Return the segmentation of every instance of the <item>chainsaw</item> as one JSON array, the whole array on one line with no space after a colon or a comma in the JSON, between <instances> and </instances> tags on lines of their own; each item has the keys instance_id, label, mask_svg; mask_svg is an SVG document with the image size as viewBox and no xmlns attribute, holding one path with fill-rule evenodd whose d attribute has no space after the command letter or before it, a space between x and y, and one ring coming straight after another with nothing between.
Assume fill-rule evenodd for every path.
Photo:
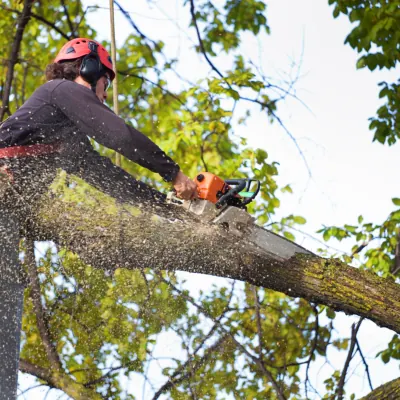
<instances>
[{"instance_id":1,"label":"chainsaw","mask_svg":"<svg viewBox=\"0 0 400 400\"><path fill-rule=\"evenodd\" d=\"M265 229L255 223L255 218L248 213L246 206L252 202L260 192L260 181L253 179L232 179L224 180L210 172L202 172L195 177L194 181L197 185L198 198L193 200L182 200L176 197L175 192L170 192L167 197L167 202L181 206L189 212L194 214L203 222L218 225L228 234L233 235L240 239L245 238L248 243L253 246L253 250L267 255L279 261L286 260L298 253L313 254L301 246L279 235Z\"/></svg>"}]
</instances>

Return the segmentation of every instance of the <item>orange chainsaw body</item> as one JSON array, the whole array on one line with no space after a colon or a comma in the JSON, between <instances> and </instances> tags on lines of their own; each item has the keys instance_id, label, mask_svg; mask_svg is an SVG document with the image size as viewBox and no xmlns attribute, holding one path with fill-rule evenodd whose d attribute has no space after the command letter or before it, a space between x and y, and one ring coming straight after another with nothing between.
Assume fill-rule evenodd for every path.
<instances>
[{"instance_id":1,"label":"orange chainsaw body","mask_svg":"<svg viewBox=\"0 0 400 400\"><path fill-rule=\"evenodd\" d=\"M208 172L201 172L194 180L197 185L198 195L199 199L207 200L215 204L221 196L223 194L229 189L229 187L224 180L213 174Z\"/></svg>"}]
</instances>

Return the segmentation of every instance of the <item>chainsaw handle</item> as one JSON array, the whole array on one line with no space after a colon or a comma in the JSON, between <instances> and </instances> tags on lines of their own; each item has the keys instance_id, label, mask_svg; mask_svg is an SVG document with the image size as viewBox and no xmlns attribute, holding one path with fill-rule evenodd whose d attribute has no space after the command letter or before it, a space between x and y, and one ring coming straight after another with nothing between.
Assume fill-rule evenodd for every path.
<instances>
[{"instance_id":1,"label":"chainsaw handle","mask_svg":"<svg viewBox=\"0 0 400 400\"><path fill-rule=\"evenodd\" d=\"M254 199L258 194L260 190L261 184L259 180L251 179L250 178L247 182L247 185L246 190L249 191L252 182L257 182L257 187L253 195L249 198L243 201L242 205L244 206L248 204L254 200Z\"/></svg>"},{"instance_id":2,"label":"chainsaw handle","mask_svg":"<svg viewBox=\"0 0 400 400\"><path fill-rule=\"evenodd\" d=\"M234 197L241 191L246 188L247 180L245 179L230 179L225 181L226 184L231 185L236 185L232 188L226 193L220 197L216 204L215 204L218 209L222 207L228 200Z\"/></svg>"}]
</instances>

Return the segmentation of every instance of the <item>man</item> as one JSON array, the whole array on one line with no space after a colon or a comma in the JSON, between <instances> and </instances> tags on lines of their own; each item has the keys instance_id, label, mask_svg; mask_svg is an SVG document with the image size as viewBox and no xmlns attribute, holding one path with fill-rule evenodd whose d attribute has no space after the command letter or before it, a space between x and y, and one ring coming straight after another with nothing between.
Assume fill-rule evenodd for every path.
<instances>
[{"instance_id":1,"label":"man","mask_svg":"<svg viewBox=\"0 0 400 400\"><path fill-rule=\"evenodd\" d=\"M110 56L104 47L96 41L84 38L78 38L70 41L63 46L53 63L46 67L47 83L38 88L21 108L0 125L0 183L8 179L13 181L4 195L0 195L0 358L3 364L0 370L0 400L9 400L16 397L16 392L23 293L18 257L19 226L29 218L30 210L35 207L35 202L51 183L58 167L80 176L89 183L118 200L125 201L130 198L140 203L156 204L163 201L163 195L132 177L112 163L108 158L102 157L92 148L89 138L120 153L129 159L154 172L159 173L164 180L172 183L179 198L192 199L196 197L196 184L183 174L178 165L147 137L127 124L103 104L107 97L107 90L115 75Z\"/></svg>"}]
</instances>

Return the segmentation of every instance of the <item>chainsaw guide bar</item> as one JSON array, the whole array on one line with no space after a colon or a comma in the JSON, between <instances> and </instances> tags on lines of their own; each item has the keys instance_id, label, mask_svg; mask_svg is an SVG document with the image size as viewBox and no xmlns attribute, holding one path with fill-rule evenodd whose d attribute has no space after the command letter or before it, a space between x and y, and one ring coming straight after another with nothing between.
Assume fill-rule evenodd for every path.
<instances>
[{"instance_id":1,"label":"chainsaw guide bar","mask_svg":"<svg viewBox=\"0 0 400 400\"><path fill-rule=\"evenodd\" d=\"M259 254L264 254L278 261L286 261L297 253L313 255L313 253L299 245L279 235L265 229L257 225L254 218L247 211L245 206L254 200L260 189L260 182L252 179L233 179L224 181L215 175L206 172L198 175L194 180L198 187L198 198L190 201L185 201L176 197L174 192L170 192L167 197L167 202L181 207L193 214L204 223L219 225L227 234L235 236L246 241L249 245L251 250ZM255 181L256 187L255 192L250 192L250 187Z\"/></svg>"}]
</instances>

